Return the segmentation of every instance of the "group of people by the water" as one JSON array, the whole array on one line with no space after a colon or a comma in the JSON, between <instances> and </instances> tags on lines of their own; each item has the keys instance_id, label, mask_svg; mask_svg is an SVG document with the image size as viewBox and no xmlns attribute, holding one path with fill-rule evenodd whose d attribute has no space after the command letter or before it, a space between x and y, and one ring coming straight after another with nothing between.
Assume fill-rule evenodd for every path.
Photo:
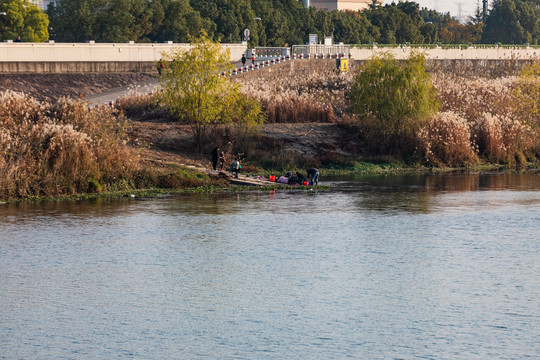
<instances>
[{"instance_id":1,"label":"group of people by the water","mask_svg":"<svg viewBox=\"0 0 540 360\"><path fill-rule=\"evenodd\" d=\"M318 185L319 171L315 168L310 168L306 170L307 176L305 176L301 173L296 171L295 175L288 171L284 176L280 176L276 181L282 183L292 185L306 185L306 183L311 186L312 185Z\"/></svg>"},{"instance_id":2,"label":"group of people by the water","mask_svg":"<svg viewBox=\"0 0 540 360\"><path fill-rule=\"evenodd\" d=\"M318 185L319 181L319 170L316 168L310 168L306 170L306 176L299 172L293 173L288 172L283 176L278 177L275 181L285 184L294 185L314 185ZM221 150L219 146L216 146L211 153L213 170L218 171L218 163L219 165L219 171L226 169L226 163L227 161L225 153ZM241 168L240 157L236 156L229 167L229 171L237 178Z\"/></svg>"},{"instance_id":3,"label":"group of people by the water","mask_svg":"<svg viewBox=\"0 0 540 360\"><path fill-rule=\"evenodd\" d=\"M310 168L306 170L306 176L299 172L293 173L288 172L283 176L278 177L275 181L285 184L294 185L305 185L306 183L309 185L318 185L319 179L319 170L316 168ZM211 153L213 170L217 171L219 166L219 171L223 171L226 167L227 159L225 153L221 150L219 146L216 146ZM237 178L241 168L240 160L239 156L235 156L228 170Z\"/></svg>"},{"instance_id":4,"label":"group of people by the water","mask_svg":"<svg viewBox=\"0 0 540 360\"><path fill-rule=\"evenodd\" d=\"M219 170L222 171L226 169L226 165L227 159L225 154L217 145L212 152L212 162L213 170L217 171L218 163L219 165ZM229 170L234 176L238 178L238 173L240 172L241 166L239 157L237 155L232 162L229 168Z\"/></svg>"}]
</instances>

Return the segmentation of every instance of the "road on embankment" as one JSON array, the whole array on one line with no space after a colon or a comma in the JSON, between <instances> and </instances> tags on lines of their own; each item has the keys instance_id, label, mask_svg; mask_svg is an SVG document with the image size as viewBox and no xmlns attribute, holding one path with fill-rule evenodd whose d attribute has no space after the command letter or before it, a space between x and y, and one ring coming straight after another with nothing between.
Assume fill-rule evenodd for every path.
<instances>
[{"instance_id":1,"label":"road on embankment","mask_svg":"<svg viewBox=\"0 0 540 360\"><path fill-rule=\"evenodd\" d=\"M128 85L117 88L103 92L94 94L87 97L88 102L90 106L96 106L100 105L113 103L117 101L117 100L130 94L155 92L159 86L159 78L156 78L137 83L136 84ZM233 64L236 69L242 66L240 62Z\"/></svg>"}]
</instances>

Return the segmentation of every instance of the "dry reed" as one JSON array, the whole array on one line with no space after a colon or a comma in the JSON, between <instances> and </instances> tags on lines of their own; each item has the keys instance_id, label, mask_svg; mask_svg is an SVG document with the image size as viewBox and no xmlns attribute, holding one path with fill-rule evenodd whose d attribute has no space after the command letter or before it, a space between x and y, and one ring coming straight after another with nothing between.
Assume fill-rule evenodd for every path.
<instances>
[{"instance_id":1,"label":"dry reed","mask_svg":"<svg viewBox=\"0 0 540 360\"><path fill-rule=\"evenodd\" d=\"M139 157L127 147L127 122L118 115L117 111L108 107L98 107L88 110L84 104L75 100L61 99L55 103L39 102L22 94L9 91L0 94L0 197L5 198L49 195L66 195L89 191L95 181L110 184L128 178L139 169Z\"/></svg>"},{"instance_id":2,"label":"dry reed","mask_svg":"<svg viewBox=\"0 0 540 360\"><path fill-rule=\"evenodd\" d=\"M347 111L348 103L344 95L349 91L353 78L353 73L341 73L333 71L329 71L322 73L313 73L307 76L303 74L294 74L285 81L280 77L270 78L246 78L242 83L243 92L253 97L261 103L264 111L267 115L267 122L272 123L335 122Z\"/></svg>"}]
</instances>

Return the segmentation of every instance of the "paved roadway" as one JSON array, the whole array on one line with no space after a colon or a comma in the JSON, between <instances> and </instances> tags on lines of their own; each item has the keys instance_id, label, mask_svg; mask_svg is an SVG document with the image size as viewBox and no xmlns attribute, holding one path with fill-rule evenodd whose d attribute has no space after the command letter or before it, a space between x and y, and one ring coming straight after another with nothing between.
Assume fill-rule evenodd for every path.
<instances>
[{"instance_id":1,"label":"paved roadway","mask_svg":"<svg viewBox=\"0 0 540 360\"><path fill-rule=\"evenodd\" d=\"M130 94L131 93L148 93L156 90L159 84L159 80L157 78L134 84L125 86L110 90L87 97L88 102L90 106L95 106L104 104L108 104L111 102L116 102L118 99Z\"/></svg>"},{"instance_id":2,"label":"paved roadway","mask_svg":"<svg viewBox=\"0 0 540 360\"><path fill-rule=\"evenodd\" d=\"M149 80L136 84L125 86L89 96L87 99L90 106L95 106L99 105L108 104L111 102L116 102L118 99L130 94L131 93L147 93L151 92L156 91L159 85L159 78L154 78L156 79ZM241 66L241 62L238 62L234 64L235 68L237 69ZM249 61L246 63L249 64Z\"/></svg>"}]
</instances>

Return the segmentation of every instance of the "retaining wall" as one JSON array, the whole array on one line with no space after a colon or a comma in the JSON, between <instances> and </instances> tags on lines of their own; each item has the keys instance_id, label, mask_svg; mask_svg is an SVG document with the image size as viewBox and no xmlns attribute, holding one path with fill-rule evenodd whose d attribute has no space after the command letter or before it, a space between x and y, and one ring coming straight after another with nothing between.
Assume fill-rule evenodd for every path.
<instances>
[{"instance_id":1,"label":"retaining wall","mask_svg":"<svg viewBox=\"0 0 540 360\"><path fill-rule=\"evenodd\" d=\"M285 79L293 75L303 75L307 76L311 74L332 71L338 71L339 60L333 59L296 59L287 61L277 64L268 66L255 70L251 70L247 72L243 72L237 75L232 76L231 78L240 80L246 77L256 77L264 79L267 78L281 78Z\"/></svg>"},{"instance_id":2,"label":"retaining wall","mask_svg":"<svg viewBox=\"0 0 540 360\"><path fill-rule=\"evenodd\" d=\"M404 59L408 57L412 51L420 52L425 54L427 59L436 60L528 60L540 58L540 48L524 47L478 47L470 46L461 48L443 48L439 47L433 48L425 48L399 47L389 48L385 47L379 48L363 48L351 47L350 52L353 58L359 60L365 60L375 55L382 53L390 53L397 59Z\"/></svg>"},{"instance_id":3,"label":"retaining wall","mask_svg":"<svg viewBox=\"0 0 540 360\"><path fill-rule=\"evenodd\" d=\"M43 73L48 72L59 73L110 72L155 72L155 62L162 58L164 53L178 48L188 50L191 45L178 43L156 44L115 43L108 44L99 43L0 43L0 73ZM230 50L232 61L239 61L242 55L247 49L247 43L239 44L222 44L222 48Z\"/></svg>"},{"instance_id":4,"label":"retaining wall","mask_svg":"<svg viewBox=\"0 0 540 360\"><path fill-rule=\"evenodd\" d=\"M156 72L155 63L167 52L174 48L189 49L190 44L151 44L117 43L111 44L91 43L9 43L0 43L0 73L57 73ZM465 71L488 71L498 73L512 71L524 64L540 58L540 49L527 47L476 48L472 46L464 49L422 48L398 47L394 48L351 48L351 56L357 63L361 63L382 52L390 52L398 59L406 59L412 51L420 51L426 54L431 68ZM314 71L321 71L323 67L333 67L333 59L306 60L295 60L295 71L307 72ZM238 62L247 48L246 42L239 44L221 44L224 48L230 50L232 62ZM310 64L308 69L305 64Z\"/></svg>"}]
</instances>

